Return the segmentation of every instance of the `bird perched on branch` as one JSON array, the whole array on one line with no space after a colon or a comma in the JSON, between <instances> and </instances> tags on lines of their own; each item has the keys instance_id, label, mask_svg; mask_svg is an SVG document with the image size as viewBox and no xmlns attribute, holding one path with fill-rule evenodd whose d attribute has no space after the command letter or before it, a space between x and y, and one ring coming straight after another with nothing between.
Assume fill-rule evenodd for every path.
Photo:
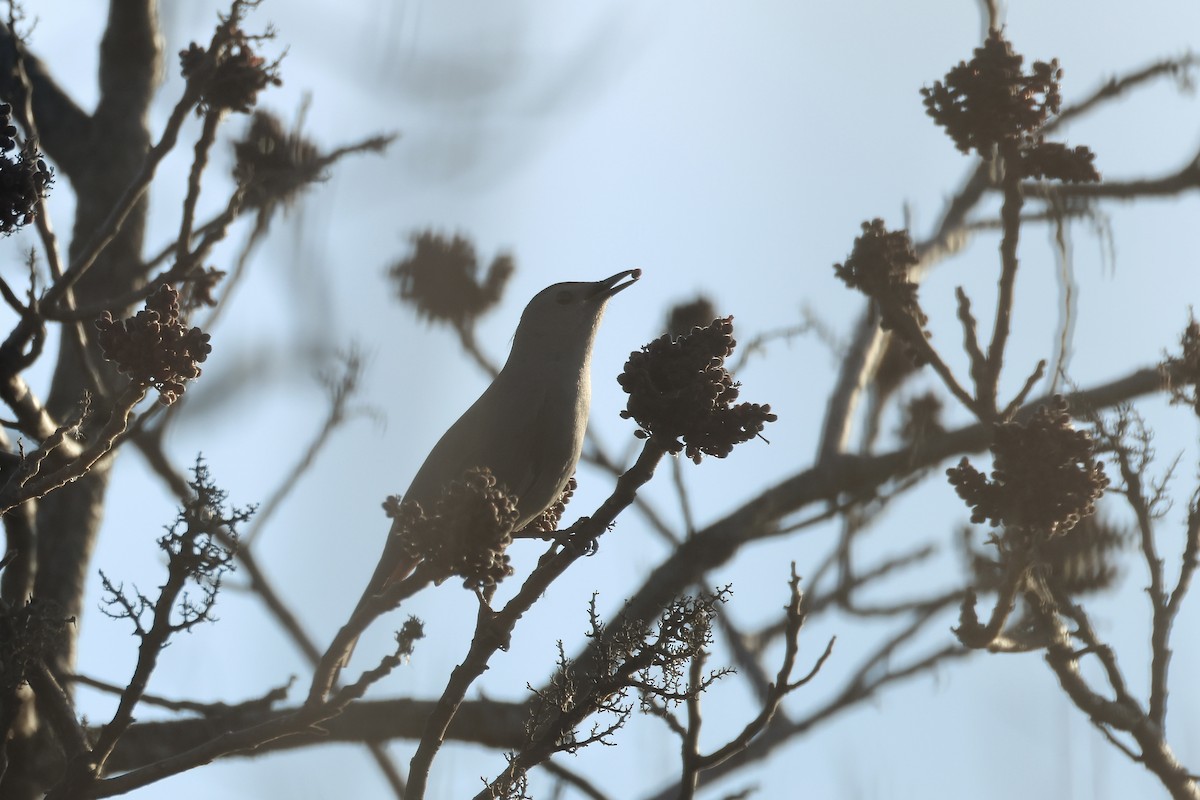
<instances>
[{"instance_id":1,"label":"bird perched on branch","mask_svg":"<svg viewBox=\"0 0 1200 800\"><path fill-rule=\"evenodd\" d=\"M630 270L596 282L570 282L554 284L535 295L522 313L507 362L486 390L441 437L420 468L402 499L431 512L444 489L476 467L489 469L501 489L515 499L517 510L514 530L522 529L560 499L581 455L590 407L590 361L593 344L608 300L641 278L641 270ZM396 582L407 577L420 561L398 535L389 535L381 559L355 611Z\"/></svg>"}]
</instances>

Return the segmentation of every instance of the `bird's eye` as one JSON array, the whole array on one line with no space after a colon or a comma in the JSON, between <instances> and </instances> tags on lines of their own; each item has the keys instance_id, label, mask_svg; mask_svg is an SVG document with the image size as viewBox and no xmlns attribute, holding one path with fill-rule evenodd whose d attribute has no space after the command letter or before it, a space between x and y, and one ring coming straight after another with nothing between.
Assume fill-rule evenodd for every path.
<instances>
[{"instance_id":1,"label":"bird's eye","mask_svg":"<svg viewBox=\"0 0 1200 800\"><path fill-rule=\"evenodd\" d=\"M568 290L560 290L556 296L556 300L559 304L564 305L571 303L573 299L572 291Z\"/></svg>"}]
</instances>

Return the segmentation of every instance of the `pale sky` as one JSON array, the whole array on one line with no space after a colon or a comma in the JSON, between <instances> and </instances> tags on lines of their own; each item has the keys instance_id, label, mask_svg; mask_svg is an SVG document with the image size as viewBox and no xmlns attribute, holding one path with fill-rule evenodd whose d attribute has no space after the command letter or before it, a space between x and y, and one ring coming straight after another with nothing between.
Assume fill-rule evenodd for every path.
<instances>
[{"instance_id":1,"label":"pale sky","mask_svg":"<svg viewBox=\"0 0 1200 800\"><path fill-rule=\"evenodd\" d=\"M925 115L918 90L970 55L981 34L976 2L613 2L601 4L364 1L352 5L269 0L246 21L251 31L273 22L287 51L281 86L261 101L288 121L311 95L304 129L328 148L388 130L402 135L386 156L347 160L279 225L214 336L205 378L215 379L256 354L264 385L174 436L170 448L185 465L201 450L236 504L264 500L319 423L322 395L307 375L290 373L286 354L323 343L359 341L371 356L364 400L387 417L386 427L364 418L344 430L254 547L318 640L327 641L351 609L383 543L382 498L402 491L429 447L487 383L447 331L428 328L391 300L383 271L406 251L407 234L424 226L470 235L484 259L511 250L519 267L504 305L480 324L480 340L499 363L525 300L545 285L641 267L645 278L610 305L593 360L593 425L611 453L626 454L635 445L615 378L627 353L660 334L665 308L702 290L735 317L739 339L797 323L806 307L840 336L847 335L862 303L832 276L864 221L878 216L898 228L910 212L916 239L925 237L971 164ZM974 657L896 686L704 797L756 784L761 798L1112 798L1161 796L1157 782L1111 747L1064 698L1039 655ZM1079 307L1071 377L1085 388L1150 364L1175 344L1197 291L1194 194L1137 206L1109 205L1115 261L1086 224L1071 230ZM1108 79L1197 46L1200 5L1180 2L1025 2L1009 7L1007 35L1027 60L1059 58L1067 103ZM700 525L811 462L836 359L816 336L776 345L741 372L744 400L770 403L781 419L759 440L685 471ZM490 697L516 698L550 671L559 637L578 644L592 590L611 612L663 553L636 514L626 514L608 541L534 612L479 686ZM227 590L217 610L223 621L172 643L152 684L155 694L237 702L308 670L252 598ZM1065 130L1069 144L1089 144L1105 177L1159 176L1180 168L1200 147L1200 104L1166 80ZM150 798L388 797L363 748L328 747L256 760L236 759L168 780L138 795ZM149 587L162 575L153 541L174 507L132 452L122 456L95 565ZM432 623L412 662L378 686L373 696L434 697L465 650L475 600L450 582L409 609ZM1009 382L1016 385L1054 343L1062 303L1048 231L1026 229ZM590 748L566 763L601 782L614 798L636 797L673 779L678 744L656 720L638 720L619 735L620 748ZM733 619L750 624L784 603L789 560L805 575L835 533L827 531L749 549L710 581L734 584ZM94 100L94 48L102 18L75 2L42 0L32 45L86 106ZM937 344L956 350L953 289L963 284L979 307L990 308L997 273L996 238L988 236L931 275L920 291ZM967 515L945 483L935 479L893 508L872 538L883 557L932 538L944 543ZM810 663L836 633L839 647L819 678L789 700L789 709L809 708L835 692L881 631L843 618L822 618L803 633L802 661ZM1145 691L1144 572L1133 562L1118 596L1095 604L1100 631L1123 650L1133 688ZM1177 626L1170 741L1185 764L1200 765L1196 671L1195 602ZM83 621L81 667L118 683L131 671L137 642L94 611ZM165 15L169 81L155 110L159 126L180 90L175 53L193 39L207 41L217 5L206 1L173 8ZM432 797L467 797L504 765L500 754L449 746L436 763ZM1187 448L1177 480L1181 498L1195 475L1195 419L1153 403L1164 463ZM753 715L734 678L708 696L711 743ZM151 249L172 234L180 179L155 192ZM587 514L611 489L611 478L586 470L569 513ZM949 549L938 571L892 587L898 596L962 580ZM666 464L647 493L669 519L679 519ZM94 722L111 713L111 699L83 693ZM391 634L385 621L365 641L364 652L382 652ZM1161 546L1169 558L1180 550L1178 525L1165 524ZM69 229L66 184L54 196L59 231ZM921 642L930 648L950 639L950 617ZM182 175L191 140L165 169ZM412 743L391 747L406 766ZM213 169L228 172L225 146ZM224 203L217 189L201 205Z\"/></svg>"}]
</instances>

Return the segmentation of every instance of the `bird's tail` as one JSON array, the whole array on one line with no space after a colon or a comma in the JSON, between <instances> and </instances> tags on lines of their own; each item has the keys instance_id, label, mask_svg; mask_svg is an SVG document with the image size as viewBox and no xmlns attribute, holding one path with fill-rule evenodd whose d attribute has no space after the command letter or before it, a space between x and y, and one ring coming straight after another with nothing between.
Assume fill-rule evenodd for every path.
<instances>
[{"instance_id":1,"label":"bird's tail","mask_svg":"<svg viewBox=\"0 0 1200 800\"><path fill-rule=\"evenodd\" d=\"M406 554L391 558L385 552L363 595L357 603L351 619L358 615L368 602L394 584L408 577L415 569L420 560ZM338 670L347 668L360 637L356 636L350 643L339 665Z\"/></svg>"}]
</instances>

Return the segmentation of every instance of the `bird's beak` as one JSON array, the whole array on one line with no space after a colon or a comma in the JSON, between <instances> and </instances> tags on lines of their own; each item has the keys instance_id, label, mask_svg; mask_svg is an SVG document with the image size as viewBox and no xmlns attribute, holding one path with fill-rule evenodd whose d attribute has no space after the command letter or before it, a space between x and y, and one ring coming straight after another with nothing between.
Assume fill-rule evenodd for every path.
<instances>
[{"instance_id":1,"label":"bird's beak","mask_svg":"<svg viewBox=\"0 0 1200 800\"><path fill-rule=\"evenodd\" d=\"M595 282L591 299L607 299L630 286L641 278L641 269L635 269L618 273L604 280ZM624 278L630 278L626 282Z\"/></svg>"}]
</instances>

